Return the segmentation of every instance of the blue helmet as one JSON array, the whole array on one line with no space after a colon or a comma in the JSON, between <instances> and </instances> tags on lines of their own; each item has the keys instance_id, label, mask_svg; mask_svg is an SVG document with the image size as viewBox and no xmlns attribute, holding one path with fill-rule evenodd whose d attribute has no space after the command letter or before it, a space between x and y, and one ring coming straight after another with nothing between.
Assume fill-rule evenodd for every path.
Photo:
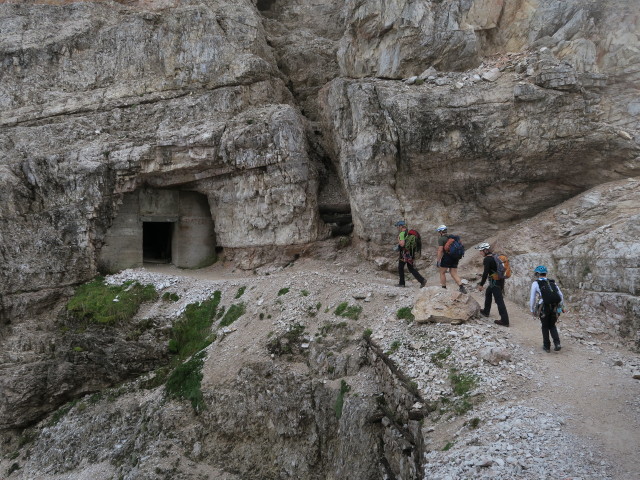
<instances>
[{"instance_id":1,"label":"blue helmet","mask_svg":"<svg viewBox=\"0 0 640 480\"><path fill-rule=\"evenodd\" d=\"M538 266L534 269L535 274L536 273L539 273L544 274L548 273L548 271L546 267L542 265Z\"/></svg>"},{"instance_id":2,"label":"blue helmet","mask_svg":"<svg viewBox=\"0 0 640 480\"><path fill-rule=\"evenodd\" d=\"M436 231L439 232L445 231L447 230L447 226L445 225L439 225L441 226L437 227Z\"/></svg>"},{"instance_id":3,"label":"blue helmet","mask_svg":"<svg viewBox=\"0 0 640 480\"><path fill-rule=\"evenodd\" d=\"M401 226L406 226L406 222L404 220L400 220L395 223L395 225L396 227Z\"/></svg>"}]
</instances>

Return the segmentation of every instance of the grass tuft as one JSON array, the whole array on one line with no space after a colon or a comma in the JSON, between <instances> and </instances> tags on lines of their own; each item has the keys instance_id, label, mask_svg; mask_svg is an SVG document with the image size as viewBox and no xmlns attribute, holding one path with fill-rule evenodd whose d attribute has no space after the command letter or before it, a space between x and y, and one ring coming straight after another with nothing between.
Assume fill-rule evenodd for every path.
<instances>
[{"instance_id":1,"label":"grass tuft","mask_svg":"<svg viewBox=\"0 0 640 480\"><path fill-rule=\"evenodd\" d=\"M396 314L397 319L402 319L409 323L413 322L415 319L414 315L412 313L412 308L410 307L403 307L398 310Z\"/></svg>"},{"instance_id":2,"label":"grass tuft","mask_svg":"<svg viewBox=\"0 0 640 480\"><path fill-rule=\"evenodd\" d=\"M138 311L141 304L148 301L153 301L158 298L158 294L153 285L143 285L129 281L121 285L106 285L102 277L98 277L91 282L79 286L74 295L67 303L67 311L77 320L86 320L100 324L113 324L131 320Z\"/></svg>"},{"instance_id":3,"label":"grass tuft","mask_svg":"<svg viewBox=\"0 0 640 480\"><path fill-rule=\"evenodd\" d=\"M215 291L212 297L202 302L187 305L184 314L174 325L171 332L171 338L169 342L169 351L177 355L180 359L184 359L190 356L206 347L216 339L215 334L211 333L211 329L221 297L221 291Z\"/></svg>"},{"instance_id":4,"label":"grass tuft","mask_svg":"<svg viewBox=\"0 0 640 480\"><path fill-rule=\"evenodd\" d=\"M180 298L181 297L177 294L173 292L165 292L162 296L162 300L166 301L175 302L179 300Z\"/></svg>"},{"instance_id":5,"label":"grass tuft","mask_svg":"<svg viewBox=\"0 0 640 480\"><path fill-rule=\"evenodd\" d=\"M349 302L343 302L339 304L334 312L336 315L355 320L359 319L359 316L362 311L362 306L352 306L347 303Z\"/></svg>"},{"instance_id":6,"label":"grass tuft","mask_svg":"<svg viewBox=\"0 0 640 480\"><path fill-rule=\"evenodd\" d=\"M190 401L195 412L198 413L204 408L204 401L201 389L203 359L206 352L200 352L193 357L188 361L176 367L167 380L166 387L167 393L172 397Z\"/></svg>"},{"instance_id":7,"label":"grass tuft","mask_svg":"<svg viewBox=\"0 0 640 480\"><path fill-rule=\"evenodd\" d=\"M455 369L452 368L450 371L449 378L451 382L454 393L459 396L463 396L467 395L472 389L476 387L478 382L477 378L473 375L468 374L460 373Z\"/></svg>"},{"instance_id":8,"label":"grass tuft","mask_svg":"<svg viewBox=\"0 0 640 480\"><path fill-rule=\"evenodd\" d=\"M402 344L399 340L396 340L392 342L389 349L386 353L387 355L391 355L392 354L398 350Z\"/></svg>"},{"instance_id":9,"label":"grass tuft","mask_svg":"<svg viewBox=\"0 0 640 480\"><path fill-rule=\"evenodd\" d=\"M288 331L283 334L271 339L267 345L267 350L272 354L280 356L280 355L291 354L299 350L299 345L302 341L305 328L303 325L296 323L290 327Z\"/></svg>"},{"instance_id":10,"label":"grass tuft","mask_svg":"<svg viewBox=\"0 0 640 480\"><path fill-rule=\"evenodd\" d=\"M234 304L229 307L219 324L222 328L230 325L234 322L241 316L245 313L246 307L244 303L240 303L238 304Z\"/></svg>"},{"instance_id":11,"label":"grass tuft","mask_svg":"<svg viewBox=\"0 0 640 480\"><path fill-rule=\"evenodd\" d=\"M335 413L337 418L340 419L342 414L344 402L344 398L347 393L352 389L343 378L341 382L340 390L338 394L334 408Z\"/></svg>"},{"instance_id":12,"label":"grass tuft","mask_svg":"<svg viewBox=\"0 0 640 480\"><path fill-rule=\"evenodd\" d=\"M451 349L450 347L446 347L431 355L431 362L437 366L439 367L443 367L443 362L448 358L451 353Z\"/></svg>"}]
</instances>

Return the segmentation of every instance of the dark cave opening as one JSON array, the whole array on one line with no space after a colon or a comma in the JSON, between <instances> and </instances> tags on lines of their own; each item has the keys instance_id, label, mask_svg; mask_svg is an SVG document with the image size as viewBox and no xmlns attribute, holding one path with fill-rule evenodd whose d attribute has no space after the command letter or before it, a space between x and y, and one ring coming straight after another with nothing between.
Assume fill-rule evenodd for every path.
<instances>
[{"instance_id":1,"label":"dark cave opening","mask_svg":"<svg viewBox=\"0 0 640 480\"><path fill-rule=\"evenodd\" d=\"M276 0L258 0L257 5L256 5L258 10L261 11L267 11L271 10L271 8L276 2Z\"/></svg>"},{"instance_id":2,"label":"dark cave opening","mask_svg":"<svg viewBox=\"0 0 640 480\"><path fill-rule=\"evenodd\" d=\"M173 222L143 222L143 262L154 263L171 263L171 242L173 226Z\"/></svg>"}]
</instances>

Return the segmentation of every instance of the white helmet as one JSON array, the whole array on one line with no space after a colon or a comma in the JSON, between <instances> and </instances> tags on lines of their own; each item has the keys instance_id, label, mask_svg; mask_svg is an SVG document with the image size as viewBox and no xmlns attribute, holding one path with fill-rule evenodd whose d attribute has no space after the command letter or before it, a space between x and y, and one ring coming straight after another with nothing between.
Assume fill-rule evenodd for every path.
<instances>
[{"instance_id":1,"label":"white helmet","mask_svg":"<svg viewBox=\"0 0 640 480\"><path fill-rule=\"evenodd\" d=\"M491 247L489 243L485 242L484 242L475 247L478 250L489 250Z\"/></svg>"},{"instance_id":2,"label":"white helmet","mask_svg":"<svg viewBox=\"0 0 640 480\"><path fill-rule=\"evenodd\" d=\"M439 232L445 231L447 230L447 226L445 225L442 225L438 226L436 230Z\"/></svg>"}]
</instances>

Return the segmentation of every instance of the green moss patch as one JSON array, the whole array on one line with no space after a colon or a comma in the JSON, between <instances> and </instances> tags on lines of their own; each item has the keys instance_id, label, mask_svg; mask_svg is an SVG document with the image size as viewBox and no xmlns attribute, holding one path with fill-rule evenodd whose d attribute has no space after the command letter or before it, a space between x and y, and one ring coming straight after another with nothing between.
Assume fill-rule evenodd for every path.
<instances>
[{"instance_id":1,"label":"green moss patch","mask_svg":"<svg viewBox=\"0 0 640 480\"><path fill-rule=\"evenodd\" d=\"M353 306L348 304L348 302L343 302L339 304L334 312L335 315L356 320L358 319L360 314L362 311L362 306Z\"/></svg>"},{"instance_id":2,"label":"green moss patch","mask_svg":"<svg viewBox=\"0 0 640 480\"><path fill-rule=\"evenodd\" d=\"M412 322L416 319L412 313L412 308L410 307L403 307L398 310L396 314L397 319L402 319L406 321L408 323Z\"/></svg>"},{"instance_id":3,"label":"green moss patch","mask_svg":"<svg viewBox=\"0 0 640 480\"><path fill-rule=\"evenodd\" d=\"M188 361L176 367L167 380L166 387L167 393L172 397L190 401L194 410L199 413L204 407L204 401L201 389L202 371L205 353L201 351Z\"/></svg>"},{"instance_id":4,"label":"green moss patch","mask_svg":"<svg viewBox=\"0 0 640 480\"><path fill-rule=\"evenodd\" d=\"M67 303L67 310L75 320L86 320L100 324L115 324L119 322L129 321L138 311L142 303L157 300L158 294L153 285L143 285L129 281L121 285L106 285L103 278L99 277L94 280L78 287L74 295Z\"/></svg>"},{"instance_id":5,"label":"green moss patch","mask_svg":"<svg viewBox=\"0 0 640 480\"><path fill-rule=\"evenodd\" d=\"M171 332L171 338L169 344L169 351L174 354L178 355L179 359L184 359L208 346L216 338L215 334L211 332L211 327L214 321L221 298L221 291L215 291L212 297L202 302L187 305L184 314L174 325Z\"/></svg>"},{"instance_id":6,"label":"green moss patch","mask_svg":"<svg viewBox=\"0 0 640 480\"><path fill-rule=\"evenodd\" d=\"M222 327L229 326L245 313L246 307L244 303L236 304L231 305L222 318L219 325Z\"/></svg>"}]
</instances>

